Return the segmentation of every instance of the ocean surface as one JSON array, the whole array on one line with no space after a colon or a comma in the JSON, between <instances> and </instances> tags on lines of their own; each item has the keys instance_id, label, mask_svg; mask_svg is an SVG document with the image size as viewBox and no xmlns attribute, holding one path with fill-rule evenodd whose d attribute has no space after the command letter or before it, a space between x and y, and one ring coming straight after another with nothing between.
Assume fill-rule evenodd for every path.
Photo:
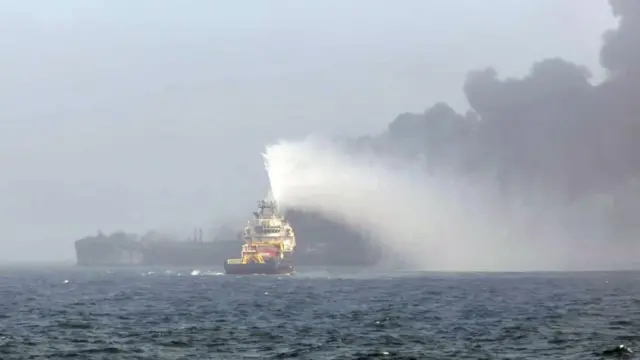
<instances>
[{"instance_id":1,"label":"ocean surface","mask_svg":"<svg viewBox=\"0 0 640 360\"><path fill-rule=\"evenodd\" d=\"M640 343L640 272L501 274L465 273L378 273L371 271L302 269L294 276L225 276L217 269L87 269L72 267L31 268L25 267L0 267L0 359L377 359L602 359L601 351L623 344L633 348Z\"/></svg>"}]
</instances>

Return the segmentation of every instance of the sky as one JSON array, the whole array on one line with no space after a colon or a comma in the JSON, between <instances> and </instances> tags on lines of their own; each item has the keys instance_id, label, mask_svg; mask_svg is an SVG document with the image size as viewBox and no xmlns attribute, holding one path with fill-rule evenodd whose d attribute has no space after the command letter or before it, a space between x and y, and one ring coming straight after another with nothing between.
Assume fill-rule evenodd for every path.
<instances>
[{"instance_id":1,"label":"sky","mask_svg":"<svg viewBox=\"0 0 640 360\"><path fill-rule=\"evenodd\" d=\"M616 25L606 0L427 0L328 0L251 2L200 0L169 1L25 0L18 2L5 1L0 12L0 170L0 261L34 261L74 259L73 241L88 234L120 230L143 232L152 229L189 233L195 225L210 230L227 221L243 220L267 191L267 179L260 154L264 147L281 139L298 138L312 134L349 136L380 133L400 112L420 112L437 101L446 101L460 111L468 107L461 88L468 71L491 66L504 76L525 75L533 62L556 56L588 66L597 81L605 76L597 61L603 31Z\"/></svg>"}]
</instances>

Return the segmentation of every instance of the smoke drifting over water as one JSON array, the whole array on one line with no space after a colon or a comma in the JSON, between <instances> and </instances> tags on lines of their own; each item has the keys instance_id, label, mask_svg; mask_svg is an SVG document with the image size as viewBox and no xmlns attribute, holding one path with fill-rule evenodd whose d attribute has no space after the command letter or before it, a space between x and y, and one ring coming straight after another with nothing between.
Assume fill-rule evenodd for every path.
<instances>
[{"instance_id":1,"label":"smoke drifting over water","mask_svg":"<svg viewBox=\"0 0 640 360\"><path fill-rule=\"evenodd\" d=\"M369 153L354 153L335 143L316 140L297 142L281 142L266 149L265 160L274 196L284 209L294 208L318 212L327 217L366 231L412 268L427 270L549 270L583 269L621 266L621 253L595 235L603 227L591 220L588 230L581 221L571 223L571 216L584 220L588 212L556 206L550 201L526 204L505 201L490 183L473 182L450 176L429 176L415 164Z\"/></svg>"},{"instance_id":2,"label":"smoke drifting over water","mask_svg":"<svg viewBox=\"0 0 640 360\"><path fill-rule=\"evenodd\" d=\"M459 114L446 104L438 103L420 114L405 113L397 117L382 134L339 142L314 140L278 143L267 149L268 172L274 196L285 207L313 210L371 234L415 268L458 270L528 270L637 268L640 230L640 117L640 0L610 0L611 9L619 21L619 27L605 33L600 59L611 76L601 84L590 84L588 69L558 58L544 60L533 64L529 75L519 79L500 79L496 71L490 68L470 73L462 88L472 109L465 114Z\"/></svg>"}]
</instances>

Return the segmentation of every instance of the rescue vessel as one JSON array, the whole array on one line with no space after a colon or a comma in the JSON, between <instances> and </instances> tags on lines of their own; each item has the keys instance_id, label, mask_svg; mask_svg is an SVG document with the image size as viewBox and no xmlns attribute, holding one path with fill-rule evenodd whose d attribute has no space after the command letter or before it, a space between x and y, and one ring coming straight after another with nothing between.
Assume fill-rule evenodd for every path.
<instances>
[{"instance_id":1,"label":"rescue vessel","mask_svg":"<svg viewBox=\"0 0 640 360\"><path fill-rule=\"evenodd\" d=\"M290 274L294 272L293 255L296 244L295 233L288 221L279 212L276 202L272 200L263 200L258 202L258 211L254 212L254 218L249 221L243 232L244 245L242 245L240 258L227 259L224 264L225 274L266 274L270 275L281 274Z\"/></svg>"}]
</instances>

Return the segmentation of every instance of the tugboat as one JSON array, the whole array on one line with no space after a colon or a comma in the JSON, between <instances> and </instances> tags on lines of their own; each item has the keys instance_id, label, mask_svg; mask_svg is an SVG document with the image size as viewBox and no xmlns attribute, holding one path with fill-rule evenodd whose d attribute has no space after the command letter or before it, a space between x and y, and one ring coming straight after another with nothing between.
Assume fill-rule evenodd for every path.
<instances>
[{"instance_id":1,"label":"tugboat","mask_svg":"<svg viewBox=\"0 0 640 360\"><path fill-rule=\"evenodd\" d=\"M254 218L250 220L244 230L243 236L245 243L242 247L240 258L229 259L224 262L225 274L263 274L267 275L290 274L294 272L294 266L292 258L296 243L294 230L288 222L278 211L276 202L271 200L263 200L258 202L258 211L254 212Z\"/></svg>"}]
</instances>

